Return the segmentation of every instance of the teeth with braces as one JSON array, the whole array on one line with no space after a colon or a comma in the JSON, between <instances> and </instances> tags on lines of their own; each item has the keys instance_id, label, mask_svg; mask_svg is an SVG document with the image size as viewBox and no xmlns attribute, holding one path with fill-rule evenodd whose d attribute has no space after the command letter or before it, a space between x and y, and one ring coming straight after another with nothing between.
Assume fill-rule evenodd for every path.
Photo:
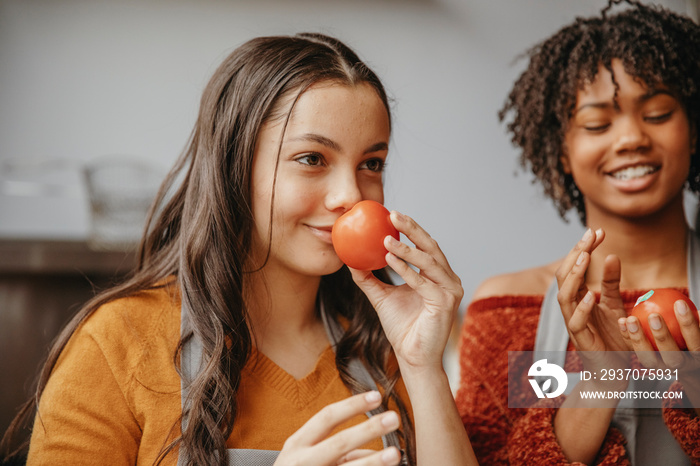
<instances>
[{"instance_id":1,"label":"teeth with braces","mask_svg":"<svg viewBox=\"0 0 700 466\"><path fill-rule=\"evenodd\" d=\"M617 171L612 174L616 179L623 181L641 177L654 172L656 170L653 166L645 165L643 166L636 166L630 167Z\"/></svg>"}]
</instances>

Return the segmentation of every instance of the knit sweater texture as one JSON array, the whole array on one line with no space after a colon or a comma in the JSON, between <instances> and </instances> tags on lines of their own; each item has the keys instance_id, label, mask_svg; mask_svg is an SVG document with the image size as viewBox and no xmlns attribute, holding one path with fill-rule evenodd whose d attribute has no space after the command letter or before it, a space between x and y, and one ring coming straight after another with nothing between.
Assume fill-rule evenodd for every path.
<instances>
[{"instance_id":1,"label":"knit sweater texture","mask_svg":"<svg viewBox=\"0 0 700 466\"><path fill-rule=\"evenodd\" d=\"M544 399L534 408L508 408L508 351L533 351L543 295L510 295L490 297L474 301L469 305L460 336L460 384L456 397L457 405L480 464L493 465L561 465L582 463L568 463L555 436L553 422L556 411L566 397ZM700 420L692 409L671 409L671 403L664 403L663 415L666 425L694 464L700 464ZM617 429L610 427L594 465L630 465L625 449L625 439ZM621 291L625 308L629 313L641 291ZM565 368L566 372L582 370L580 359L568 356ZM526 372L532 360L511 361L520 370ZM676 382L669 389L678 391L683 388ZM570 342L568 350L575 352ZM517 393L529 393L523 389Z\"/></svg>"},{"instance_id":2,"label":"knit sweater texture","mask_svg":"<svg viewBox=\"0 0 700 466\"><path fill-rule=\"evenodd\" d=\"M176 371L174 356L180 337L180 299L173 289L168 287L140 293L135 296L116 300L101 307L78 328L61 354L41 398L32 434L28 464L74 465L78 464L153 465L164 446L180 435L181 397L180 377ZM320 355L314 370L298 381L261 353L254 350L244 370L237 398L239 409L232 433L227 441L227 448L281 450L286 439L326 405L350 397L351 393L343 383L336 368L334 352L330 346ZM333 433L365 421L368 417L360 415L337 427ZM178 452L177 447L161 464L176 465ZM396 386L403 401L411 408L405 388L400 381ZM380 438L364 447L380 450L383 446Z\"/></svg>"}]
</instances>

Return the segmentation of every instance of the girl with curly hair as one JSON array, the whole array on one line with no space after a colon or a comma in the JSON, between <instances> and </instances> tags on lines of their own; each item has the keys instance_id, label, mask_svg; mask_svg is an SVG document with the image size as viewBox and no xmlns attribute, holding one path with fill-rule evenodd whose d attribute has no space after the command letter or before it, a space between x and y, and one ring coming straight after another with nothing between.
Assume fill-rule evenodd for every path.
<instances>
[{"instance_id":1,"label":"girl with curly hair","mask_svg":"<svg viewBox=\"0 0 700 466\"><path fill-rule=\"evenodd\" d=\"M22 416L35 418L28 455L28 464L164 464L197 465L256 464L352 465L431 464L437 456L450 464L475 464L473 454L450 391L441 360L454 314L462 296L462 286L436 242L410 217L393 211L390 220L415 246L386 237L387 263L406 283L392 286L386 272L348 269L333 250L331 230L335 220L361 200L383 201L383 171L390 140L390 110L381 80L349 48L337 40L321 34L302 34L291 37L262 37L247 42L230 54L214 73L203 94L199 115L187 147L164 183L157 198L140 248L138 268L128 281L93 298L62 332L42 371L35 398L25 406ZM21 427L21 415L3 442L7 453L13 432Z\"/></svg>"},{"instance_id":2,"label":"girl with curly hair","mask_svg":"<svg viewBox=\"0 0 700 466\"><path fill-rule=\"evenodd\" d=\"M700 241L687 224L684 211L684 187L696 194L700 189L700 161L697 151L700 116L700 26L690 19L663 8L632 1L618 12L614 0L597 17L579 18L530 50L529 64L514 85L500 114L521 154L522 167L529 168L563 217L573 208L587 229L583 237L565 257L551 264L487 279L477 290L467 312L461 336L461 381L456 401L479 461L489 464L687 464L700 462L700 402L699 363L680 355L663 319L656 313L648 318L661 356L653 353L636 317L627 317L637 298L654 287L676 288L700 303ZM683 397L685 402L666 400L662 409L638 409L634 402L613 400L592 405L581 400L583 390L601 387L599 380L569 382L570 394L539 400L527 379L528 370L545 351L554 352L567 372L601 373L606 368L625 367L624 356L635 350L634 367L677 368L678 379L654 385L657 390ZM700 326L688 307L677 301L674 311L692 356L700 350ZM633 389L629 380L617 380L612 386L618 391ZM526 408L512 401L536 401L535 408ZM509 379L509 372L526 376Z\"/></svg>"}]
</instances>

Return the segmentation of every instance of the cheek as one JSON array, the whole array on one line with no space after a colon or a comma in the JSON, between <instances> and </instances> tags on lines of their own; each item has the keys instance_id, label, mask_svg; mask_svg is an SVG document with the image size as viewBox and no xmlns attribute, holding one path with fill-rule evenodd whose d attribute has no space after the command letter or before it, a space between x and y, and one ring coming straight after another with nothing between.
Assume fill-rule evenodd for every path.
<instances>
[{"instance_id":1,"label":"cheek","mask_svg":"<svg viewBox=\"0 0 700 466\"><path fill-rule=\"evenodd\" d=\"M695 149L689 128L687 126L680 127L675 131L663 134L667 143L666 148L667 153L675 156L669 157L669 163L676 165L678 170L684 172L687 178L690 168L691 158Z\"/></svg>"},{"instance_id":2,"label":"cheek","mask_svg":"<svg viewBox=\"0 0 700 466\"><path fill-rule=\"evenodd\" d=\"M273 178L266 172L254 172L251 199L254 224L254 232L255 244L265 252L269 246L270 240L270 230L273 235L278 235L280 230L279 220L280 204L284 204L284 196L280 196L277 188L275 188L276 192L273 200L272 192L273 188ZM274 204L274 211L271 210ZM274 237L272 240L274 245Z\"/></svg>"},{"instance_id":3,"label":"cheek","mask_svg":"<svg viewBox=\"0 0 700 466\"><path fill-rule=\"evenodd\" d=\"M695 145L693 139L689 133L689 131L685 131L674 139L676 146L677 153L682 154L681 158L689 164L690 164L690 160L695 151Z\"/></svg>"},{"instance_id":4,"label":"cheek","mask_svg":"<svg viewBox=\"0 0 700 466\"><path fill-rule=\"evenodd\" d=\"M312 183L305 183L286 180L280 176L275 189L274 206L274 224L284 224L306 216L314 211L322 198L319 192Z\"/></svg>"},{"instance_id":5,"label":"cheek","mask_svg":"<svg viewBox=\"0 0 700 466\"><path fill-rule=\"evenodd\" d=\"M251 199L255 228L257 230L262 234L268 230L269 226L270 208L272 200L271 197L271 186L260 180L255 180L254 188L251 195Z\"/></svg>"},{"instance_id":6,"label":"cheek","mask_svg":"<svg viewBox=\"0 0 700 466\"><path fill-rule=\"evenodd\" d=\"M567 139L567 155L562 160L564 170L575 177L583 170L589 171L597 167L608 146L606 141L601 138L594 139L590 138L579 138Z\"/></svg>"},{"instance_id":7,"label":"cheek","mask_svg":"<svg viewBox=\"0 0 700 466\"><path fill-rule=\"evenodd\" d=\"M371 200L384 204L384 195L383 182L380 178L379 180L368 180L360 185L360 190L363 200Z\"/></svg>"}]
</instances>

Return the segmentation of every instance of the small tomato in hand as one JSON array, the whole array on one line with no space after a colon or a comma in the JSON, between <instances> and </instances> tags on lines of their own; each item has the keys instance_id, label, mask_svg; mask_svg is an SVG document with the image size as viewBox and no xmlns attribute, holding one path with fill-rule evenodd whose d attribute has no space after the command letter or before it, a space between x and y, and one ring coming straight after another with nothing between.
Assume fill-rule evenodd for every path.
<instances>
[{"instance_id":1,"label":"small tomato in hand","mask_svg":"<svg viewBox=\"0 0 700 466\"><path fill-rule=\"evenodd\" d=\"M675 316L674 309L674 304L677 300L681 300L685 301L693 314L698 318L698 312L693 302L685 294L673 289L656 289L648 292L638 299L630 314L638 318L646 337L655 350L658 350L648 320L649 314L656 313L662 317L671 335L675 341L679 349L686 350L687 346L681 332L679 324Z\"/></svg>"},{"instance_id":2,"label":"small tomato in hand","mask_svg":"<svg viewBox=\"0 0 700 466\"><path fill-rule=\"evenodd\" d=\"M335 221L332 230L332 241L334 249L341 261L350 267L362 270L374 270L383 268L387 265L385 257L387 251L383 244L384 238L390 235L399 241L399 233L391 222L388 210L381 204L375 201L365 200L359 202Z\"/></svg>"}]
</instances>

